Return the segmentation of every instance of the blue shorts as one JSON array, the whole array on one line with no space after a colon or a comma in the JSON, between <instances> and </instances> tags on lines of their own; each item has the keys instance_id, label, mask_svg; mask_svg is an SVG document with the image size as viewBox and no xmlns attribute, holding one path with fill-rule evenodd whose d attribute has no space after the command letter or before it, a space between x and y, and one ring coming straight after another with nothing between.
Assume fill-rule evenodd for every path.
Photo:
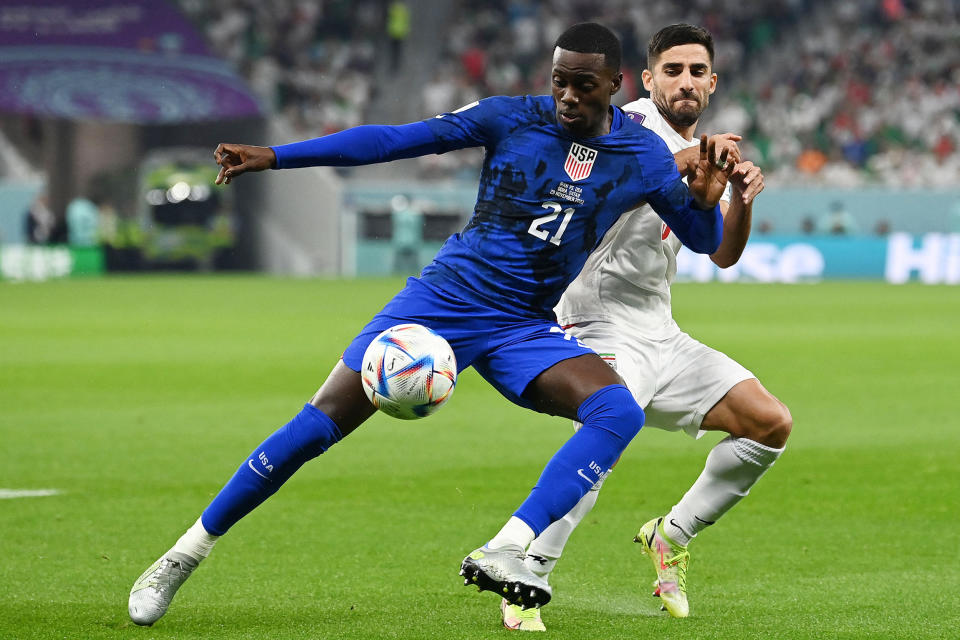
<instances>
[{"instance_id":1,"label":"blue shorts","mask_svg":"<svg viewBox=\"0 0 960 640\"><path fill-rule=\"evenodd\" d=\"M477 302L467 301L439 289L416 278L409 278L406 285L364 328L343 353L342 360L351 370L360 371L364 352L374 337L384 330L397 324L416 323L426 326L445 338L454 350L459 372L471 365L507 399L525 408L533 408L523 397L526 388L538 375L560 361L595 352L564 331L555 321L510 314Z\"/></svg>"}]
</instances>

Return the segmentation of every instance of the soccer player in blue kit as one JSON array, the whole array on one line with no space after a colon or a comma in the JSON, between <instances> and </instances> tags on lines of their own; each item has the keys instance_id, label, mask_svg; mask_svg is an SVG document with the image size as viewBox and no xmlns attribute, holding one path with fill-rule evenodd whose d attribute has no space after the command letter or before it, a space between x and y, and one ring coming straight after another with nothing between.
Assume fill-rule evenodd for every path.
<instances>
[{"instance_id":1,"label":"soccer player in blue kit","mask_svg":"<svg viewBox=\"0 0 960 640\"><path fill-rule=\"evenodd\" d=\"M361 425L375 410L363 393L359 371L366 346L382 330L401 323L420 323L442 335L453 346L459 369L472 366L505 397L520 406L578 421L584 425L550 459L532 492L497 535L465 558L460 569L466 583L493 591L524 607L539 607L550 600L550 586L524 565L524 548L552 522L564 516L614 463L644 423L644 413L615 372L595 353L558 327L552 308L619 215L646 201L689 249L713 253L722 239L722 218L717 204L733 169L725 148L717 158L713 141L701 140L700 158L683 183L673 157L660 137L629 119L609 102L621 85L619 41L610 30L593 22L573 25L558 38L553 55L551 96L492 97L425 121L399 126L365 125L313 140L273 147L221 144L214 154L221 168L216 183L228 182L245 172L311 166L353 166L483 145L486 151L474 214L464 230L452 236L418 278L414 278L361 330L315 395L293 419L257 446L185 535L133 583L128 613L136 624L152 624L165 613L176 591L229 528L271 495L305 462L318 456Z\"/></svg>"}]
</instances>

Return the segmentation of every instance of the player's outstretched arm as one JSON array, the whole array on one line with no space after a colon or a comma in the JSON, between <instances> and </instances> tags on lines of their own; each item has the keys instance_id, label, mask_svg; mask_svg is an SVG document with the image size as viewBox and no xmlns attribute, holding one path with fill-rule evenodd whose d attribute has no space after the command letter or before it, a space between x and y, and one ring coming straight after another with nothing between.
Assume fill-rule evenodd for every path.
<instances>
[{"instance_id":1,"label":"player's outstretched arm","mask_svg":"<svg viewBox=\"0 0 960 640\"><path fill-rule=\"evenodd\" d=\"M318 166L357 166L425 155L450 150L449 146L443 146L428 125L422 122L403 125L363 125L318 138L270 147L230 144L220 144L215 153L215 159L221 167L216 183L228 183L234 178L247 172L268 169L285 169Z\"/></svg>"},{"instance_id":2,"label":"player's outstretched arm","mask_svg":"<svg viewBox=\"0 0 960 640\"><path fill-rule=\"evenodd\" d=\"M215 183L219 185L223 183L229 184L233 178L249 171L260 171L276 167L276 156L272 148L248 145L228 143L220 143L214 153L215 161L220 167Z\"/></svg>"},{"instance_id":3,"label":"player's outstretched arm","mask_svg":"<svg viewBox=\"0 0 960 640\"><path fill-rule=\"evenodd\" d=\"M354 166L371 164L447 151L454 147L442 143L424 121L403 125L363 125L318 138L270 147L257 147L245 145L220 145L217 150L216 158L222 169L216 183L225 182L229 183L231 179L248 171L258 171L269 168L282 169L321 166Z\"/></svg>"}]
</instances>

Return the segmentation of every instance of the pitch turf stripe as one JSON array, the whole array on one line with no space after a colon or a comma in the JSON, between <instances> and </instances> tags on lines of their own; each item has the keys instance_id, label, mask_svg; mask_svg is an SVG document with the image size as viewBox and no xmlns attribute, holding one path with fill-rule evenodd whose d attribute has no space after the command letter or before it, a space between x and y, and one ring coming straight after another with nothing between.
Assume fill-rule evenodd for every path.
<instances>
[{"instance_id":1,"label":"pitch turf stripe","mask_svg":"<svg viewBox=\"0 0 960 640\"><path fill-rule=\"evenodd\" d=\"M56 495L61 493L61 491L57 489L6 489L0 488L0 499L8 499L32 497L42 497Z\"/></svg>"}]
</instances>

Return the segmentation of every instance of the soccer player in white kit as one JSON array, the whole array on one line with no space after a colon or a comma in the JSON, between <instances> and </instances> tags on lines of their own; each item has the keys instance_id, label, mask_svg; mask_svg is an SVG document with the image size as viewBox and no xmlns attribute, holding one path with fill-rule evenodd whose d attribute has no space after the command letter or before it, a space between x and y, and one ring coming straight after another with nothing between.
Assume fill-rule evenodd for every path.
<instances>
[{"instance_id":1,"label":"soccer player in white kit","mask_svg":"<svg viewBox=\"0 0 960 640\"><path fill-rule=\"evenodd\" d=\"M635 539L652 561L657 575L655 586L664 608L674 617L687 617L686 573L689 560L688 542L742 499L782 453L793 424L788 408L762 386L753 374L731 358L699 342L680 330L672 316L670 286L676 274L676 256L682 244L648 205L622 215L589 258L578 278L569 286L556 310L560 324L613 365L647 415L646 425L699 437L706 431L723 431L729 434L710 451L702 474L670 512L644 523ZM694 137L697 122L716 86L717 76L713 71L714 47L710 33L699 27L677 23L660 30L648 43L648 67L641 76L651 96L625 105L624 111L663 138L681 166L695 161L698 142ZM723 242L710 259L723 269L737 263L749 236L753 198L763 189L763 173L749 161L742 161L730 179L731 190L721 204L724 220ZM602 478L563 519L555 522L528 546L526 562L531 570L547 579L573 530L595 504ZM539 609L522 610L503 601L501 610L505 627L522 630L544 630ZM735 142L740 137L728 134L719 137Z\"/></svg>"}]
</instances>

